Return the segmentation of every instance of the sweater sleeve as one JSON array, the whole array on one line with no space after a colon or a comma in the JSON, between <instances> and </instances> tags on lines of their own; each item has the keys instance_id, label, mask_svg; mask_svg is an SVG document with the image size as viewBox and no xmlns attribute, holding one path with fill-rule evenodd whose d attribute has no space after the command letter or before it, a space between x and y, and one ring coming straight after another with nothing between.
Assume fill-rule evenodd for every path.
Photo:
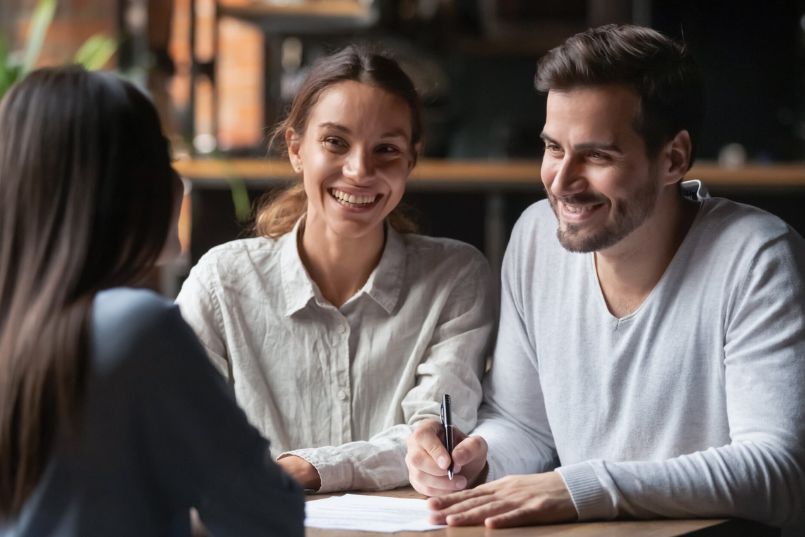
<instances>
[{"instance_id":1,"label":"sweater sleeve","mask_svg":"<svg viewBox=\"0 0 805 537\"><path fill-rule=\"evenodd\" d=\"M374 435L366 441L355 441L340 445L301 449L281 454L279 458L289 455L295 455L305 459L315 467L321 479L320 492L343 490L379 490L393 488L408 484L408 474L405 462L406 441L416 423L427 418L438 418L441 395L446 392L462 404L456 406L453 415L455 425L464 430L471 430L477 422L477 411L481 398L481 376L495 328L496 295L490 269L486 260L479 253L455 275L453 288L440 313L438 325L422 358L416 369L417 382L404 396L401 403L404 423L395 425Z\"/></svg>"},{"instance_id":2,"label":"sweater sleeve","mask_svg":"<svg viewBox=\"0 0 805 537\"><path fill-rule=\"evenodd\" d=\"M798 524L805 509L805 341L805 243L790 229L788 234L769 242L758 252L742 283L737 286L728 308L723 355L725 391L731 440L730 444L661 461L619 462L595 460L559 468L573 498L581 519L610 518L618 516L647 517L685 517L730 516L752 519L779 526Z\"/></svg>"},{"instance_id":3,"label":"sweater sleeve","mask_svg":"<svg viewBox=\"0 0 805 537\"><path fill-rule=\"evenodd\" d=\"M484 398L479 414L479 425L472 433L482 436L488 444L489 481L510 474L521 474L551 470L558 464L555 446L547 415L540 381L536 351L527 329L522 300L522 279L530 269L521 265L523 253L522 240L526 226L520 221L515 228L503 262L502 277L500 323L492 367L484 380Z\"/></svg>"},{"instance_id":4,"label":"sweater sleeve","mask_svg":"<svg viewBox=\"0 0 805 537\"><path fill-rule=\"evenodd\" d=\"M159 477L166 495L183 499L197 508L208 529L217 536L282 535L303 535L304 506L302 493L296 484L270 460L267 443L248 422L231 397L221 376L215 371L188 325L181 318L176 307L163 309L148 322L146 343L139 351L142 355L141 378L132 380L144 388L140 400L138 419L143 456L150 460L155 474Z\"/></svg>"}]
</instances>

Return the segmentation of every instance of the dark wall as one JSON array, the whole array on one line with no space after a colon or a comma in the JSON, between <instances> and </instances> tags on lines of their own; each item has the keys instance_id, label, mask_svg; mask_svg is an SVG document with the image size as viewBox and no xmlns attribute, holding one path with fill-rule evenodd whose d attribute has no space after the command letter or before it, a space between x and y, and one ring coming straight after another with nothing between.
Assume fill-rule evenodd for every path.
<instances>
[{"instance_id":1,"label":"dark wall","mask_svg":"<svg viewBox=\"0 0 805 537\"><path fill-rule=\"evenodd\" d=\"M690 47L701 66L705 79L708 101L704 130L701 140L702 154L705 158L717 158L720 147L733 141L745 146L749 159L757 161L802 160L805 156L805 18L805 2L798 0L759 2L678 0L674 2L652 1L652 26L658 30L685 41Z\"/></svg>"}]
</instances>

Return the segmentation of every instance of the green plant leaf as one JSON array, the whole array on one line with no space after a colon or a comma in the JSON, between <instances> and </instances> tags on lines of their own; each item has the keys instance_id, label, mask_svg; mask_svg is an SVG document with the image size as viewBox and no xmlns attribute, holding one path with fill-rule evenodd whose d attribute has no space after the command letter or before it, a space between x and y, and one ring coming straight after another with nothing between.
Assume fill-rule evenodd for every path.
<instances>
[{"instance_id":1,"label":"green plant leaf","mask_svg":"<svg viewBox=\"0 0 805 537\"><path fill-rule=\"evenodd\" d=\"M9 55L9 51L6 43L4 37L0 34L0 98L5 92L5 88L7 88L10 75Z\"/></svg>"},{"instance_id":2,"label":"green plant leaf","mask_svg":"<svg viewBox=\"0 0 805 537\"><path fill-rule=\"evenodd\" d=\"M94 35L84 42L74 56L74 62L83 66L89 70L96 70L102 68L116 51L118 46L116 40L104 35Z\"/></svg>"},{"instance_id":3,"label":"green plant leaf","mask_svg":"<svg viewBox=\"0 0 805 537\"><path fill-rule=\"evenodd\" d=\"M7 90L14 84L19 77L21 67L14 62L13 57L3 36L0 34L0 99L4 95Z\"/></svg>"},{"instance_id":4,"label":"green plant leaf","mask_svg":"<svg viewBox=\"0 0 805 537\"><path fill-rule=\"evenodd\" d=\"M39 0L34 11L31 19L25 51L22 64L22 74L29 72L34 66L41 50L44 40L46 34L55 14L56 6L56 0Z\"/></svg>"},{"instance_id":5,"label":"green plant leaf","mask_svg":"<svg viewBox=\"0 0 805 537\"><path fill-rule=\"evenodd\" d=\"M241 223L247 222L250 217L251 210L247 187L244 180L239 178L231 177L227 181L230 190L236 218Z\"/></svg>"}]
</instances>

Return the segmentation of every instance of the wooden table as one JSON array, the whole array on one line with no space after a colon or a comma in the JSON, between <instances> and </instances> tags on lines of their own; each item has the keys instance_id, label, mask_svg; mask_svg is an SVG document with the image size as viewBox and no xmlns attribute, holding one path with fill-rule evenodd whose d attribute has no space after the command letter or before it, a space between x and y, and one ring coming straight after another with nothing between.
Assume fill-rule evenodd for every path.
<instances>
[{"instance_id":1,"label":"wooden table","mask_svg":"<svg viewBox=\"0 0 805 537\"><path fill-rule=\"evenodd\" d=\"M779 536L779 530L752 522L730 519L694 519L688 520L611 521L563 524L492 530L481 527L453 527L425 532L400 532L396 533L364 532L307 528L306 537L378 537L391 535L409 537L577 537L607 536L612 537L672 537L686 535L694 535L698 537L764 537ZM425 498L410 488L405 488L379 493L385 496L408 498ZM307 496L308 500L322 499L333 495L314 495Z\"/></svg>"}]
</instances>

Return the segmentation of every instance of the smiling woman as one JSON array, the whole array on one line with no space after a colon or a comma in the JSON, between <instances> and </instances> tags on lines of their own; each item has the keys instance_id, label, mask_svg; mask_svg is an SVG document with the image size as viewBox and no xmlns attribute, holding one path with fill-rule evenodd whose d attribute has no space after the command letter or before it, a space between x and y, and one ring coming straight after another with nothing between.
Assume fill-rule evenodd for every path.
<instances>
[{"instance_id":1,"label":"smiling woman","mask_svg":"<svg viewBox=\"0 0 805 537\"><path fill-rule=\"evenodd\" d=\"M406 440L416 422L438 416L441 395L448 392L457 403L453 421L468 429L474 426L481 393L480 378L494 328L496 305L493 281L487 261L476 249L459 241L418 236L397 208L420 150L423 136L419 97L410 79L394 60L359 47L350 47L318 62L296 96L287 119L276 128L272 140L284 141L291 164L301 180L258 211L255 238L231 242L211 250L192 271L177 299L183 314L204 344L211 359L227 377L251 421L273 441L272 452L280 464L306 488L322 491L395 488L408 482L404 458Z\"/></svg>"}]
</instances>

